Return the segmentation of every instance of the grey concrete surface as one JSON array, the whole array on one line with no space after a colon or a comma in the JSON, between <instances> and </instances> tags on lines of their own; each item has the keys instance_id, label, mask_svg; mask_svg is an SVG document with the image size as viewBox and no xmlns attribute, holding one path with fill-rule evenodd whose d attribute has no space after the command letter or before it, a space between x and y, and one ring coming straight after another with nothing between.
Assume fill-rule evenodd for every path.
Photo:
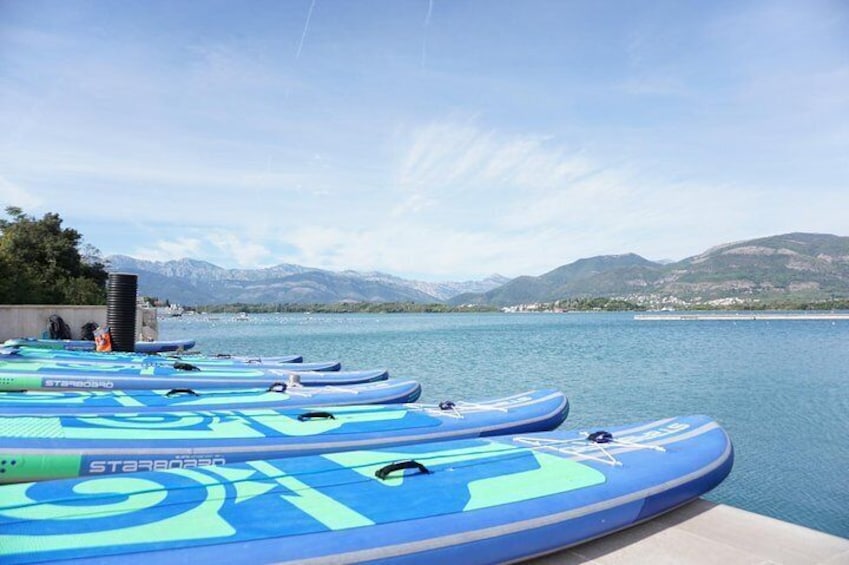
<instances>
[{"instance_id":1,"label":"grey concrete surface","mask_svg":"<svg viewBox=\"0 0 849 565\"><path fill-rule=\"evenodd\" d=\"M849 540L732 507L699 499L674 511L639 525L602 538L527 562L534 565L639 565L643 564L662 565L849 565Z\"/></svg>"}]
</instances>

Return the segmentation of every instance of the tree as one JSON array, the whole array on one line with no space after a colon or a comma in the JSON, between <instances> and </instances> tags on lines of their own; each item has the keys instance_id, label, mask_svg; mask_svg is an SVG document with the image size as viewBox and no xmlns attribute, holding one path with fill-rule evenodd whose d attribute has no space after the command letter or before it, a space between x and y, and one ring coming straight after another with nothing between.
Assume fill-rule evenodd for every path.
<instances>
[{"instance_id":1,"label":"tree","mask_svg":"<svg viewBox=\"0 0 849 565\"><path fill-rule=\"evenodd\" d=\"M11 206L6 208L6 213L12 220L0 219L0 303L13 304L104 304L106 300L106 282L108 274L97 250L88 244L84 249L85 256L80 251L82 235L74 229L62 227L62 219L56 213L47 213L40 220L25 214L20 208Z\"/></svg>"}]
</instances>

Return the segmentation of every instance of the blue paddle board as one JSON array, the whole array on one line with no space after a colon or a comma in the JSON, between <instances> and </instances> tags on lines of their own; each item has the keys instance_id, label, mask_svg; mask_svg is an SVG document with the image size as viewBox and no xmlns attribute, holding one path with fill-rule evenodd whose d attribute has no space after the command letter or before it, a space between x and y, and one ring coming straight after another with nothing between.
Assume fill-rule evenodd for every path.
<instances>
[{"instance_id":1,"label":"blue paddle board","mask_svg":"<svg viewBox=\"0 0 849 565\"><path fill-rule=\"evenodd\" d=\"M234 368L277 369L299 371L337 371L341 369L341 362L335 361L303 362L303 356L280 356L270 357L228 356L175 355L146 354L43 349L28 347L11 347L5 346L0 349L0 360L15 361L32 361L46 363L71 363L75 365L92 364L121 365L176 365L193 366L202 370L211 368L222 369Z\"/></svg>"},{"instance_id":2,"label":"blue paddle board","mask_svg":"<svg viewBox=\"0 0 849 565\"><path fill-rule=\"evenodd\" d=\"M193 365L183 368L178 364L171 366L128 364L84 363L26 360L3 357L0 361L0 391L67 389L103 390L118 389L205 388L266 387L276 382L285 381L295 374L303 386L345 385L388 379L388 371L381 369L325 372L275 369L259 367L238 367L201 369Z\"/></svg>"},{"instance_id":3,"label":"blue paddle board","mask_svg":"<svg viewBox=\"0 0 849 565\"><path fill-rule=\"evenodd\" d=\"M0 482L13 482L191 467L210 464L221 465L255 459L268 459L427 442L437 440L550 430L561 424L568 414L568 402L562 393L555 391L530 391L506 398L472 403L452 402L439 405L406 404L308 407L160 412L140 414L65 416L0 416Z\"/></svg>"},{"instance_id":4,"label":"blue paddle board","mask_svg":"<svg viewBox=\"0 0 849 565\"><path fill-rule=\"evenodd\" d=\"M0 559L4 564L70 561L101 564L270 563L461 563L465 565L512 562L547 554L640 523L695 499L717 486L733 468L733 450L726 432L708 416L689 416L621 426L468 439L212 466L0 486Z\"/></svg>"},{"instance_id":5,"label":"blue paddle board","mask_svg":"<svg viewBox=\"0 0 849 565\"><path fill-rule=\"evenodd\" d=\"M19 415L76 415L142 413L183 410L197 410L308 406L335 405L408 403L413 402L420 396L421 390L419 383L413 380L387 380L344 386L320 386L306 387L286 386L285 382L264 388L214 389L192 389L184 388L156 390L54 391L0 392L0 416Z\"/></svg>"},{"instance_id":6,"label":"blue paddle board","mask_svg":"<svg viewBox=\"0 0 849 565\"><path fill-rule=\"evenodd\" d=\"M93 351L95 348L95 342L86 340L59 340L39 338L18 338L7 340L3 345L26 345L32 347L38 347L50 349L85 350ZM156 353L169 351L188 350L195 346L195 340L187 339L181 339L177 340L157 341L140 341L135 343L134 350L140 353Z\"/></svg>"}]
</instances>

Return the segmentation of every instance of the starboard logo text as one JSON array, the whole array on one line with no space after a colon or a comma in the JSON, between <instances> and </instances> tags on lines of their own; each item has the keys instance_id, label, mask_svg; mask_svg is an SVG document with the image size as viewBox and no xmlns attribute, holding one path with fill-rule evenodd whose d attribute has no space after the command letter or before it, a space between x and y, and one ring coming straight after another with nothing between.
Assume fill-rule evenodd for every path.
<instances>
[{"instance_id":1,"label":"starboard logo text","mask_svg":"<svg viewBox=\"0 0 849 565\"><path fill-rule=\"evenodd\" d=\"M71 380L45 379L43 386L47 388L74 388L79 389L83 388L100 389L110 389L114 388L114 384L112 381L104 380Z\"/></svg>"},{"instance_id":2,"label":"starboard logo text","mask_svg":"<svg viewBox=\"0 0 849 565\"><path fill-rule=\"evenodd\" d=\"M221 465L227 462L224 457L198 457L194 458L158 459L100 460L89 461L88 472L92 474L124 473L142 471L158 471L172 469L179 469L213 465Z\"/></svg>"}]
</instances>

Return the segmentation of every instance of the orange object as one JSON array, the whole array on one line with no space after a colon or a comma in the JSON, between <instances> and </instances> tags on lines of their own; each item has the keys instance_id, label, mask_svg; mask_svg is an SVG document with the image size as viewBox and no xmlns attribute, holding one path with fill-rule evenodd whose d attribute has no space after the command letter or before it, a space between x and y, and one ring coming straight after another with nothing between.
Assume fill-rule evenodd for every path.
<instances>
[{"instance_id":1,"label":"orange object","mask_svg":"<svg viewBox=\"0 0 849 565\"><path fill-rule=\"evenodd\" d=\"M111 352L112 350L111 333L109 328L98 328L94 333L94 338L97 352Z\"/></svg>"}]
</instances>

